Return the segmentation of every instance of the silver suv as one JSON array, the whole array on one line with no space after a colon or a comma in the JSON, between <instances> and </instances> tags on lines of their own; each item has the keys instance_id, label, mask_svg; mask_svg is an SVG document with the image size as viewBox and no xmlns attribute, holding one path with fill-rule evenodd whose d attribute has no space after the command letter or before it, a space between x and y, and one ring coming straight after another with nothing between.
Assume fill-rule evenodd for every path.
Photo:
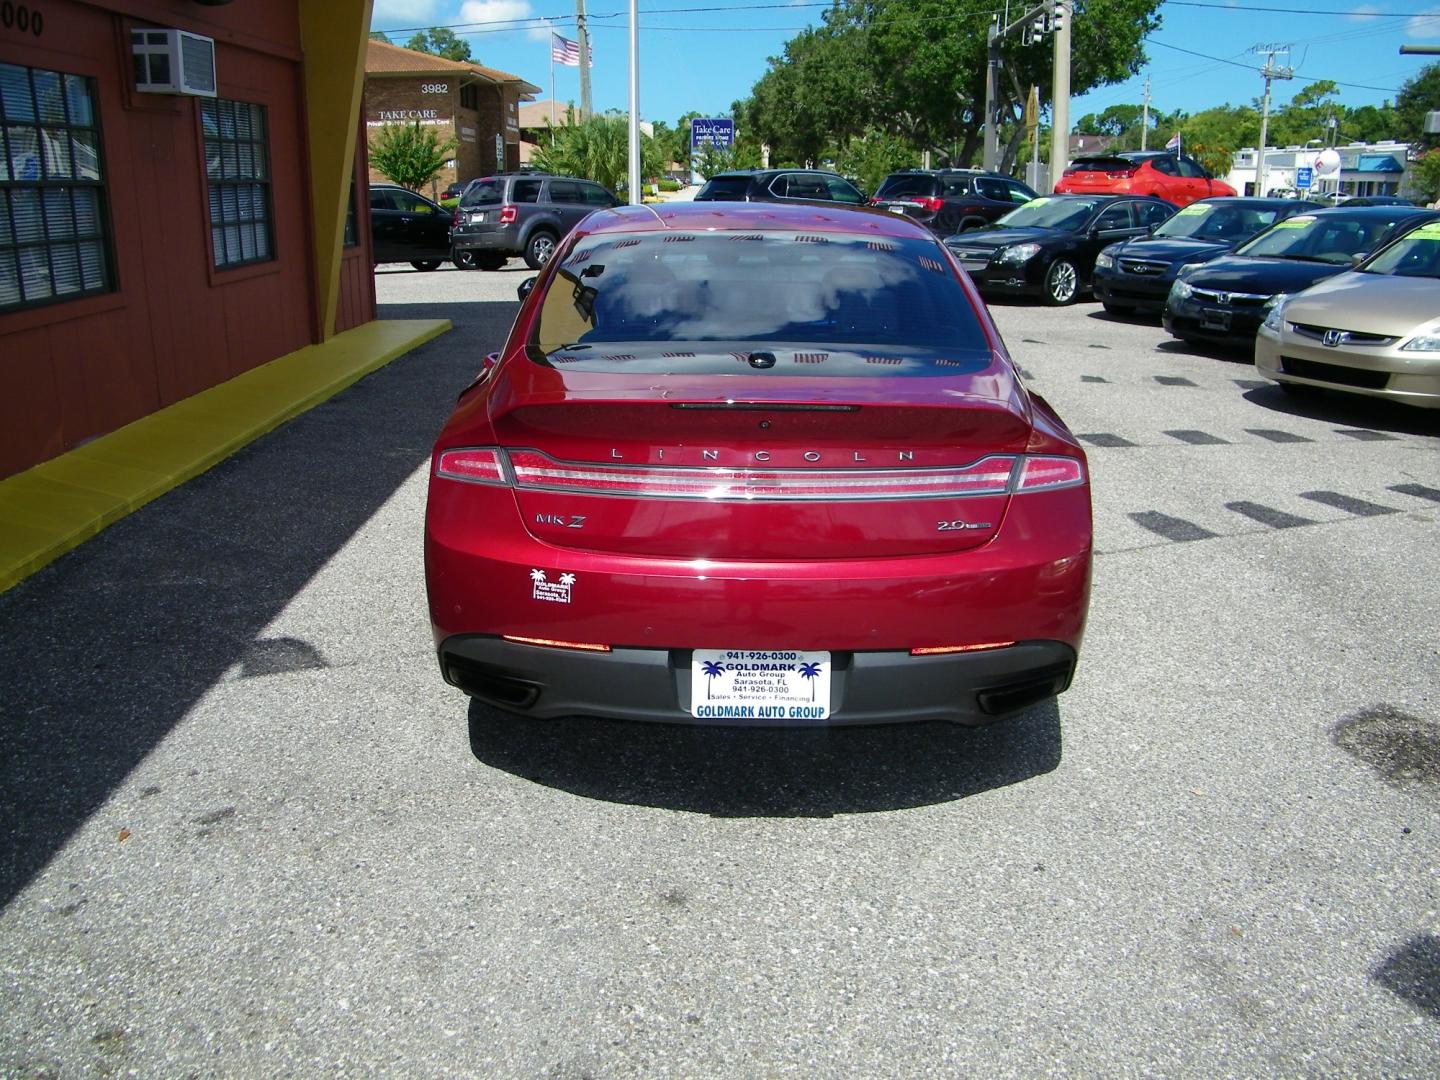
<instances>
[{"instance_id":1,"label":"silver suv","mask_svg":"<svg viewBox=\"0 0 1440 1080\"><path fill-rule=\"evenodd\" d=\"M549 260L560 240L582 219L595 210L623 205L622 201L599 183L583 179L530 172L498 175L471 180L462 193L454 214L451 235L451 259L462 269L498 270L510 256L522 256L531 269L539 269Z\"/></svg>"}]
</instances>

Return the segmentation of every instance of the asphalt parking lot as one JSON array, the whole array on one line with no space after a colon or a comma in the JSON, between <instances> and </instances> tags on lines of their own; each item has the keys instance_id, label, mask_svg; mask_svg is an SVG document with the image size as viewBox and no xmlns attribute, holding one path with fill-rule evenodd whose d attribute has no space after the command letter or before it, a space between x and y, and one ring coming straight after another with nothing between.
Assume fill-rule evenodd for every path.
<instances>
[{"instance_id":1,"label":"asphalt parking lot","mask_svg":"<svg viewBox=\"0 0 1440 1080\"><path fill-rule=\"evenodd\" d=\"M472 705L438 678L426 621L420 542L428 447L456 394L509 327L522 267L491 274L385 268L376 277L382 317L450 317L456 328L86 543L0 598L0 694L7 736L0 764L0 1074L18 1076L1112 1076L1432 1076L1440 1064L1440 417L1335 399L1295 405L1239 358L1174 346L1157 324L1109 319L1091 302L1060 310L1009 302L992 309L1019 366L1089 447L1098 551L1089 633L1074 689L1008 723L974 731L934 725L831 731L706 730L579 720L531 724Z\"/></svg>"}]
</instances>

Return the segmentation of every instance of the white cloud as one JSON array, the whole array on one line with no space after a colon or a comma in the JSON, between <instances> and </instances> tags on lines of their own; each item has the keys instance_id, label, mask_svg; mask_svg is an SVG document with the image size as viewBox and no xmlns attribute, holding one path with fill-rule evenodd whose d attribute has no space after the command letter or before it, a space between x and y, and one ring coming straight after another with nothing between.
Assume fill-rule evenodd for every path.
<instances>
[{"instance_id":1,"label":"white cloud","mask_svg":"<svg viewBox=\"0 0 1440 1080\"><path fill-rule=\"evenodd\" d=\"M1433 8L1406 21L1406 35L1412 38L1440 38L1440 8Z\"/></svg>"},{"instance_id":2,"label":"white cloud","mask_svg":"<svg viewBox=\"0 0 1440 1080\"><path fill-rule=\"evenodd\" d=\"M374 0L371 25L375 27L393 26L410 27L424 25L433 21L433 16L438 5L437 0Z\"/></svg>"},{"instance_id":3,"label":"white cloud","mask_svg":"<svg viewBox=\"0 0 1440 1080\"><path fill-rule=\"evenodd\" d=\"M456 21L465 25L459 32L484 29L484 25L470 25L495 23L494 32L470 39L473 51L477 54L483 53L486 40L496 38L503 31L524 31L527 37L533 40L542 40L548 37L549 30L543 26L520 27L515 20L535 19L535 13L528 0L464 0Z\"/></svg>"},{"instance_id":4,"label":"white cloud","mask_svg":"<svg viewBox=\"0 0 1440 1080\"><path fill-rule=\"evenodd\" d=\"M1382 13L1382 9L1372 4L1361 4L1345 14L1346 20L1361 22L1374 21L1377 16Z\"/></svg>"}]
</instances>

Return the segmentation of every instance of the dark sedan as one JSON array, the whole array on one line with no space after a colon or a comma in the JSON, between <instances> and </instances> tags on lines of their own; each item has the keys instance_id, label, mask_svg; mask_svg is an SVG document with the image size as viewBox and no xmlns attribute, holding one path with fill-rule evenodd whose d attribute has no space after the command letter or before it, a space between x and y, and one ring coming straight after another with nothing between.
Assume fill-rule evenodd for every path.
<instances>
[{"instance_id":1,"label":"dark sedan","mask_svg":"<svg viewBox=\"0 0 1440 1080\"><path fill-rule=\"evenodd\" d=\"M1162 319L1166 330L1181 340L1250 347L1270 308L1286 297L1352 267L1362 258L1423 223L1440 218L1440 212L1405 206L1339 207L1291 216L1228 254L1180 275L1172 286Z\"/></svg>"},{"instance_id":2,"label":"dark sedan","mask_svg":"<svg viewBox=\"0 0 1440 1080\"><path fill-rule=\"evenodd\" d=\"M1280 220L1299 213L1321 209L1321 205L1276 198L1221 197L1194 202L1163 223L1153 234L1106 247L1096 259L1093 290L1107 312L1124 315L1137 310L1158 316L1163 312L1170 289L1180 269L1204 263L1227 253Z\"/></svg>"},{"instance_id":3,"label":"dark sedan","mask_svg":"<svg viewBox=\"0 0 1440 1080\"><path fill-rule=\"evenodd\" d=\"M1150 197L1056 195L1037 198L1000 219L995 225L952 236L943 241L984 294L1039 295L1046 304L1067 305L1090 286L1096 257L1109 244L1145 235L1175 214L1176 206Z\"/></svg>"},{"instance_id":4,"label":"dark sedan","mask_svg":"<svg viewBox=\"0 0 1440 1080\"><path fill-rule=\"evenodd\" d=\"M417 269L428 271L436 269L450 256L451 213L428 199L398 185L376 184L370 187L370 214L373 258L376 263L409 262Z\"/></svg>"}]
</instances>

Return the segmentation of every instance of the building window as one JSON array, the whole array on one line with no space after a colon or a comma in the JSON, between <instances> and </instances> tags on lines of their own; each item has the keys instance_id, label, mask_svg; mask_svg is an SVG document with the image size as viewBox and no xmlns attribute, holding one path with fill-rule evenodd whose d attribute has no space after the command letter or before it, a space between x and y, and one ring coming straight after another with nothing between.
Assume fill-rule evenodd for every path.
<instances>
[{"instance_id":1,"label":"building window","mask_svg":"<svg viewBox=\"0 0 1440 1080\"><path fill-rule=\"evenodd\" d=\"M356 230L355 199L355 186L353 172L347 199L346 215L344 223L343 242L343 247L352 247L358 245L358 238Z\"/></svg>"},{"instance_id":2,"label":"building window","mask_svg":"<svg viewBox=\"0 0 1440 1080\"><path fill-rule=\"evenodd\" d=\"M0 312L32 307L113 290L94 82L86 77L0 63Z\"/></svg>"},{"instance_id":3,"label":"building window","mask_svg":"<svg viewBox=\"0 0 1440 1080\"><path fill-rule=\"evenodd\" d=\"M473 84L465 85L460 88L459 102L461 107L473 110L478 109L478 88Z\"/></svg>"},{"instance_id":4,"label":"building window","mask_svg":"<svg viewBox=\"0 0 1440 1080\"><path fill-rule=\"evenodd\" d=\"M265 107L257 105L220 99L201 101L201 113L207 171L213 256L214 266L221 268L274 260Z\"/></svg>"}]
</instances>

